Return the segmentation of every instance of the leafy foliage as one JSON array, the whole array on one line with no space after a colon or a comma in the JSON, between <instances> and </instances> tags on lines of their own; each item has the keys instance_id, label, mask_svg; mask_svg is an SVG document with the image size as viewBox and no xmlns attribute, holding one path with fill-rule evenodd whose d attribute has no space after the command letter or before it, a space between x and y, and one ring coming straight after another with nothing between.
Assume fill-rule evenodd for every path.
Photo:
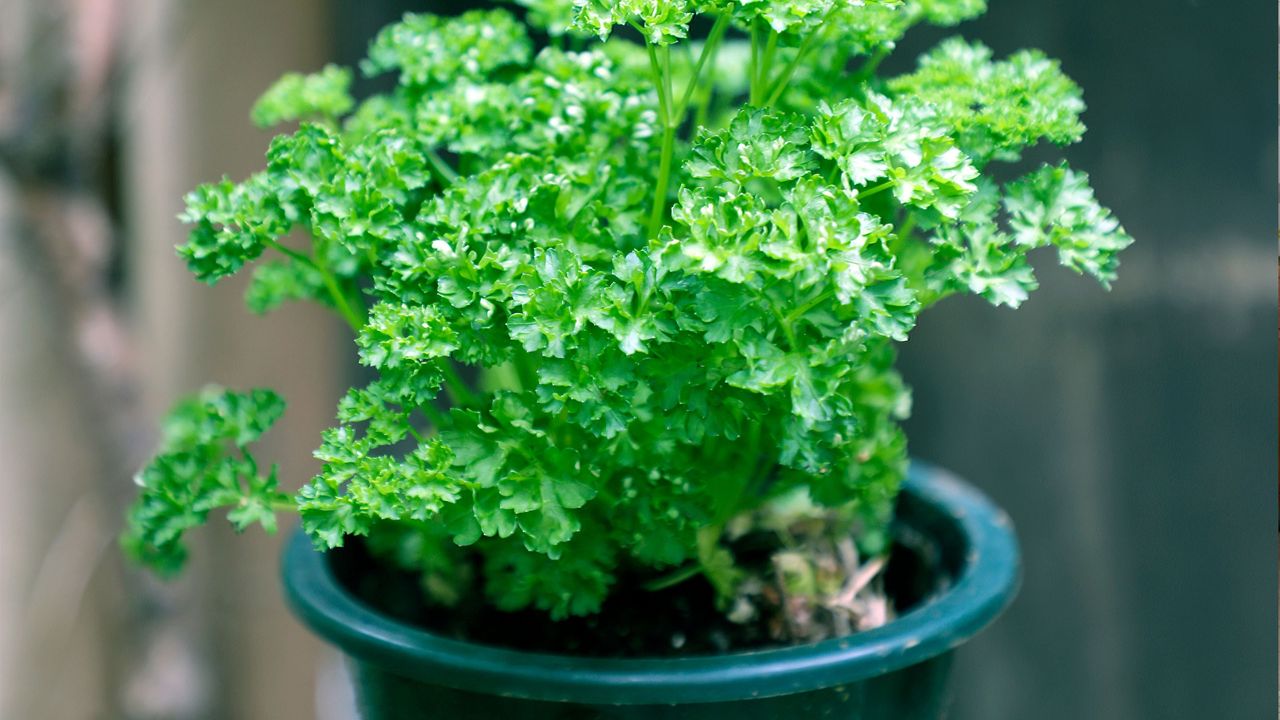
<instances>
[{"instance_id":1,"label":"leafy foliage","mask_svg":"<svg viewBox=\"0 0 1280 720\"><path fill-rule=\"evenodd\" d=\"M1073 171L1065 165L1044 167L1009 186L1004 203L1010 215L1010 225L1019 244L1030 247L1051 245L1057 248L1061 262L1072 269L1092 275L1108 288L1115 279L1118 263L1117 253L1132 244L1132 240L1109 211L1098 204L1085 174Z\"/></svg>"},{"instance_id":2,"label":"leafy foliage","mask_svg":"<svg viewBox=\"0 0 1280 720\"><path fill-rule=\"evenodd\" d=\"M276 465L262 473L249 448L284 412L284 401L275 393L265 389L239 393L210 389L177 405L166 421L163 438L157 455L134 479L142 492L130 512L122 541L129 555L161 573L170 574L180 570L187 556L182 537L187 530L204 523L211 510L228 507L228 518L238 531L257 523L271 533L276 529L276 508L290 498L278 490Z\"/></svg>"},{"instance_id":3,"label":"leafy foliage","mask_svg":"<svg viewBox=\"0 0 1280 720\"><path fill-rule=\"evenodd\" d=\"M472 582L461 546L483 557L482 589L500 608L538 607L557 617L596 611L622 570L643 574L704 575L727 601L748 578L731 544L741 525L781 507L802 508L871 555L885 550L888 516L906 465L905 419L911 399L892 361L924 308L957 291L1016 307L1037 285L1026 253L1052 245L1066 265L1110 283L1128 236L1096 201L1083 174L1054 164L1001 187L986 171L1040 141L1071 143L1082 134L1080 92L1052 61L1031 50L997 62L982 44L946 40L906 76L881 79L878 63L915 23L951 26L986 9L982 0L633 0L516 0L556 46L539 50L515 17L500 9L448 18L410 14L374 39L363 72L398 74L395 88L352 105L345 70L287 77L271 89L253 112L257 122L304 121L272 142L262 173L199 187L186 199L191 238L179 251L197 277L213 283L260 259L246 300L259 313L295 299L330 305L352 326L358 357L375 379L346 393L316 455L323 470L292 498L276 491L274 471L261 476L246 447L280 412L279 398L265 393L207 395L177 410L159 456L146 468L126 543L139 558L169 570L181 562L180 536L215 507L230 507L233 523L273 526L275 509L291 503L317 546L331 549L353 534L424 575L424 586L439 602L456 603ZM698 14L712 21L705 41L687 39ZM759 525L788 543L785 525L776 517Z\"/></svg>"},{"instance_id":4,"label":"leafy foliage","mask_svg":"<svg viewBox=\"0 0 1280 720\"><path fill-rule=\"evenodd\" d=\"M937 114L963 150L981 165L990 159L1017 160L1019 151L1045 138L1059 145L1078 141L1085 130L1078 117L1085 108L1079 88L1060 71L1058 64L1037 51L1022 51L1002 62L991 62L991 50L980 43L969 43L959 38L951 38L921 58L919 70L895 80L890 84L895 93L919 96L937 109Z\"/></svg>"},{"instance_id":5,"label":"leafy foliage","mask_svg":"<svg viewBox=\"0 0 1280 720\"><path fill-rule=\"evenodd\" d=\"M659 46L669 45L687 36L692 13L688 2L665 0L623 0L616 2L605 0L574 0L575 12L574 25L577 29L597 35L602 40L607 40L615 25L635 25L649 44Z\"/></svg>"},{"instance_id":6,"label":"leafy foliage","mask_svg":"<svg viewBox=\"0 0 1280 720\"><path fill-rule=\"evenodd\" d=\"M350 69L328 65L319 73L305 76L297 73L288 73L276 82L257 102L251 111L251 120L261 127L268 127L289 121L310 118L331 120L347 113L353 108L354 102L348 92L352 76Z\"/></svg>"}]
</instances>

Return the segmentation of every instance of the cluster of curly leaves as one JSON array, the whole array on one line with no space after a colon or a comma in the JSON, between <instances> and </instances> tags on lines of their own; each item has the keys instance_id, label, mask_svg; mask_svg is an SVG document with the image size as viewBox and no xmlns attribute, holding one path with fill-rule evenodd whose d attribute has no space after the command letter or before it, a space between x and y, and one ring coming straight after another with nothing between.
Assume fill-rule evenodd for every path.
<instances>
[{"instance_id":1,"label":"cluster of curly leaves","mask_svg":"<svg viewBox=\"0 0 1280 720\"><path fill-rule=\"evenodd\" d=\"M1129 238L1095 199L1082 173L1049 165L1001 186L986 171L1043 140L1061 144L1080 139L1081 93L1053 62L1032 50L996 62L982 45L953 38L921 58L916 72L883 80L874 71L902 33L918 22L949 26L984 11L983 0L519 0L528 21L551 46L538 52L524 24L505 11L471 12L454 19L412 14L378 34L361 69L367 74L399 73L395 89L354 103L344 68L282 78L252 112L261 125L301 120L299 128L272 141L265 170L242 181L203 185L187 198L191 238L179 251L197 277L213 283L255 262L247 303L259 313L295 299L334 307L354 328L360 360L377 378L347 393L316 454L324 469L294 496L282 494L245 447L279 416L284 404L271 392L208 392L175 412L159 455L138 477L142 490L125 537L136 556L163 570L181 565L183 533L218 507L230 508L233 524L274 527L276 510L293 508L319 547L337 547L349 535L412 539L416 552L401 552L435 579L461 576L440 567L467 545L483 558L484 590L502 608L537 606L557 617L595 612L623 567L655 575L693 567L729 597L740 574L722 536L729 520L778 498L806 494L816 506L844 512L864 551L879 553L892 500L905 470L907 390L893 368L894 342L905 340L921 309L954 292L973 292L998 305L1018 306L1037 285L1026 253L1055 246L1063 263L1109 283ZM712 25L705 41L688 41L690 23L700 14ZM463 381L458 368L481 371L480 386Z\"/></svg>"}]
</instances>

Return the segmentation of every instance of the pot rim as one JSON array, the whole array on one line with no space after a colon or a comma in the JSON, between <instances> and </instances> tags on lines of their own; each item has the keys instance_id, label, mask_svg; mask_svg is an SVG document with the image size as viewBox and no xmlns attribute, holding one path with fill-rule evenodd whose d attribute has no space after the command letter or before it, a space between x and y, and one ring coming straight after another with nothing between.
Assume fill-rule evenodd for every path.
<instances>
[{"instance_id":1,"label":"pot rim","mask_svg":"<svg viewBox=\"0 0 1280 720\"><path fill-rule=\"evenodd\" d=\"M913 460L902 493L927 506L968 542L951 587L883 626L849 636L789 647L680 658L595 658L520 651L445 638L385 616L356 599L338 583L326 559L299 529L285 545L282 573L288 605L307 627L352 658L409 678L466 691L539 700L601 704L662 704L730 701L799 693L855 682L903 668L951 651L992 622L1011 602L1021 581L1019 550L1010 518L981 492L944 470Z\"/></svg>"}]
</instances>

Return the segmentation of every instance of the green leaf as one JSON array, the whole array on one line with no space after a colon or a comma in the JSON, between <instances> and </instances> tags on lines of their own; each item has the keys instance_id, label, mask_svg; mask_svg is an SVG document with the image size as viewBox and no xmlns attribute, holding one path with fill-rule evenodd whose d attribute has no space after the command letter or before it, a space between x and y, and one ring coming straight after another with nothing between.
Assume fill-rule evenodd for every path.
<instances>
[{"instance_id":1,"label":"green leaf","mask_svg":"<svg viewBox=\"0 0 1280 720\"><path fill-rule=\"evenodd\" d=\"M254 313L262 314L270 311L289 301L310 300L330 306L332 302L326 294L323 277L314 266L305 263L273 261L264 263L256 267L245 295L246 306Z\"/></svg>"},{"instance_id":2,"label":"green leaf","mask_svg":"<svg viewBox=\"0 0 1280 720\"><path fill-rule=\"evenodd\" d=\"M686 0L621 0L614 2L603 0L574 0L575 11L573 28L582 32L596 35L602 40L607 40L616 25L636 24L647 42L652 45L665 46L687 37L689 23L692 17L690 5Z\"/></svg>"},{"instance_id":3,"label":"green leaf","mask_svg":"<svg viewBox=\"0 0 1280 720\"><path fill-rule=\"evenodd\" d=\"M1012 237L998 231L992 222L948 227L942 229L935 241L945 249L938 252L939 259L946 258L944 285L953 280L958 286L983 297L996 306L1018 307L1038 286L1033 270L1026 260L1025 248L1017 246Z\"/></svg>"},{"instance_id":4,"label":"green leaf","mask_svg":"<svg viewBox=\"0 0 1280 720\"><path fill-rule=\"evenodd\" d=\"M531 26L542 30L552 37L558 37L568 34L573 25L574 21L574 0L507 0L527 9L526 19Z\"/></svg>"},{"instance_id":5,"label":"green leaf","mask_svg":"<svg viewBox=\"0 0 1280 720\"><path fill-rule=\"evenodd\" d=\"M295 120L320 118L332 122L352 109L354 102L348 91L352 77L350 69L327 65L321 72L309 75L289 73L274 83L255 104L251 111L251 118L254 123L264 128Z\"/></svg>"},{"instance_id":6,"label":"green leaf","mask_svg":"<svg viewBox=\"0 0 1280 720\"><path fill-rule=\"evenodd\" d=\"M912 11L931 24L942 26L951 26L976 17L986 12L987 6L986 0L911 0Z\"/></svg>"},{"instance_id":7,"label":"green leaf","mask_svg":"<svg viewBox=\"0 0 1280 720\"><path fill-rule=\"evenodd\" d=\"M597 612L615 578L616 555L611 547L601 543L581 542L568 544L561 555L553 559L541 554L530 552L516 541L489 541L485 546L485 574L488 581L486 592L490 602L501 609L512 611L532 606L548 612L554 620Z\"/></svg>"},{"instance_id":8,"label":"green leaf","mask_svg":"<svg viewBox=\"0 0 1280 720\"><path fill-rule=\"evenodd\" d=\"M980 43L951 38L921 57L917 72L893 79L888 85L893 92L923 99L936 109L938 121L945 125L965 152L983 164L990 160L1015 160L1022 150L1044 139L1060 145L1078 141L1085 130L1078 117L1085 110L1080 88L1060 71L1059 64L1037 51L1021 51L1001 62L992 62L991 50Z\"/></svg>"},{"instance_id":9,"label":"green leaf","mask_svg":"<svg viewBox=\"0 0 1280 720\"><path fill-rule=\"evenodd\" d=\"M266 243L277 239L290 229L293 223L287 208L280 203L272 182L265 174L259 173L239 185L225 179L219 183L202 185L185 197L186 209L180 219L194 226L186 243L178 248L178 253L187 263L189 269L201 280L213 283L236 272L247 263L258 258L266 248Z\"/></svg>"},{"instance_id":10,"label":"green leaf","mask_svg":"<svg viewBox=\"0 0 1280 720\"><path fill-rule=\"evenodd\" d=\"M457 336L437 310L428 306L395 305L387 303L381 303L373 307L357 341L360 351L360 359L363 364L385 370L395 370L449 357L457 348Z\"/></svg>"},{"instance_id":11,"label":"green leaf","mask_svg":"<svg viewBox=\"0 0 1280 720\"><path fill-rule=\"evenodd\" d=\"M741 186L754 179L767 179L783 182L794 180L812 171L815 165L808 151L808 139L805 127L798 118L767 110L746 109L735 116L729 128L718 132L703 132L695 141L686 169L692 177L717 182L726 182Z\"/></svg>"},{"instance_id":12,"label":"green leaf","mask_svg":"<svg viewBox=\"0 0 1280 720\"><path fill-rule=\"evenodd\" d=\"M1062 264L1079 272L1090 274L1107 288L1115 279L1119 263L1118 253L1134 242L1108 210L1098 203L1086 175L1072 170L1064 164L1056 166L1046 166L1006 187L1005 207L1010 217L1010 225L1018 243L1031 247L1051 245L1057 248Z\"/></svg>"},{"instance_id":13,"label":"green leaf","mask_svg":"<svg viewBox=\"0 0 1280 720\"><path fill-rule=\"evenodd\" d=\"M429 14L406 14L400 22L384 28L370 45L368 59L360 66L367 76L399 69L401 85L423 88L445 85L459 78L481 79L501 70L526 64L531 56L531 43L522 25L508 12L501 10L472 10L452 19Z\"/></svg>"},{"instance_id":14,"label":"green leaf","mask_svg":"<svg viewBox=\"0 0 1280 720\"><path fill-rule=\"evenodd\" d=\"M210 511L227 507L229 520L238 531L258 522L269 532L276 531L275 509L290 498L278 491L277 470L274 466L262 474L247 447L269 429L285 410L282 398L267 389L240 393L211 388L180 402L165 420L159 453L134 477L141 491L129 511L120 543L134 560L168 576L179 571L187 558L183 538L187 531L204 523Z\"/></svg>"},{"instance_id":15,"label":"green leaf","mask_svg":"<svg viewBox=\"0 0 1280 720\"><path fill-rule=\"evenodd\" d=\"M812 131L815 153L835 162L846 189L861 188L859 196L867 196L890 188L900 204L935 210L946 218L955 218L976 191L977 170L940 125L932 107L911 98L893 99L870 93L865 101L847 100L833 107L821 105Z\"/></svg>"}]
</instances>

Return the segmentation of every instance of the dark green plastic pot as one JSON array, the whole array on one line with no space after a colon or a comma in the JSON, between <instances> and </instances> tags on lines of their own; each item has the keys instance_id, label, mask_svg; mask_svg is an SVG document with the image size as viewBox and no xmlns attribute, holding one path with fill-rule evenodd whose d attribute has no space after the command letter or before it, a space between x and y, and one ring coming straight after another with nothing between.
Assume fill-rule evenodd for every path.
<instances>
[{"instance_id":1,"label":"dark green plastic pot","mask_svg":"<svg viewBox=\"0 0 1280 720\"><path fill-rule=\"evenodd\" d=\"M933 720L944 716L948 697L947 680L954 650L995 619L1014 597L1020 576L1018 547L1008 517L978 491L942 470L915 463L898 503L898 535L923 539L934 548L941 577L930 578L933 586L945 588L885 626L845 638L794 647L709 656L655 659L597 659L524 652L450 640L389 618L359 601L337 582L328 562L300 532L291 539L284 556L283 577L288 600L295 613L312 630L341 649L349 657L360 711L365 720L445 719L450 720L574 720L627 718L767 720L825 718L868 720Z\"/></svg>"}]
</instances>

